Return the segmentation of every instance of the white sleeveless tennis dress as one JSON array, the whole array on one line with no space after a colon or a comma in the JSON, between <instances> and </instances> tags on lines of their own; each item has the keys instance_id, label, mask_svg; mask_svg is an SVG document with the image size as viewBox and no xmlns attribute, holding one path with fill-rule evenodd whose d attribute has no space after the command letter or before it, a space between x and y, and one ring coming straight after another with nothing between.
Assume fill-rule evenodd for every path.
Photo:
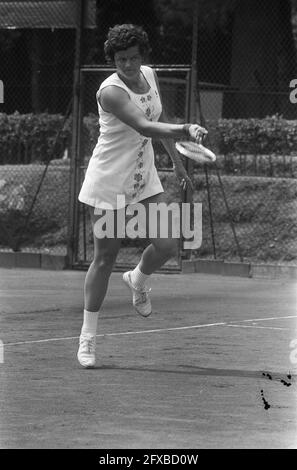
<instances>
[{"instance_id":1,"label":"white sleeveless tennis dress","mask_svg":"<svg viewBox=\"0 0 297 470\"><path fill-rule=\"evenodd\" d=\"M146 198L162 192L163 188L154 163L154 153L151 138L144 137L131 127L125 124L109 112L104 111L98 102L100 133L97 144L94 150L86 171L85 178L78 197L80 201L94 207L104 209L119 209L124 206L118 205L117 195L125 196L125 205L137 203ZM153 71L149 66L141 66L141 71L150 87L148 93L140 94L132 92L119 77L116 72L103 81L100 87L99 92L105 87L113 85L124 89L128 94L130 98L146 115L150 120L155 121L159 119L162 109L160 98Z\"/></svg>"}]
</instances>

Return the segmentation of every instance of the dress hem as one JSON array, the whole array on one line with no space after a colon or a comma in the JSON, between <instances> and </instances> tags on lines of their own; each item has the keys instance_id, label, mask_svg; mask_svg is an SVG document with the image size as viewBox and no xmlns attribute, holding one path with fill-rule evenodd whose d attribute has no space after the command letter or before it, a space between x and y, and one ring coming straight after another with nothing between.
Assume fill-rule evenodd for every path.
<instances>
[{"instance_id":1,"label":"dress hem","mask_svg":"<svg viewBox=\"0 0 297 470\"><path fill-rule=\"evenodd\" d=\"M78 198L79 202L80 202L96 209L102 209L109 210L109 209L110 208L106 209L106 204L113 207L110 210L118 210L128 206L131 205L139 203L145 199L161 193L164 193L164 188L159 188L161 189L150 192L140 199L131 201L132 202L127 203L123 206L118 207L111 203L106 202L108 201L96 203L96 200L92 199L85 198L80 196Z\"/></svg>"}]
</instances>

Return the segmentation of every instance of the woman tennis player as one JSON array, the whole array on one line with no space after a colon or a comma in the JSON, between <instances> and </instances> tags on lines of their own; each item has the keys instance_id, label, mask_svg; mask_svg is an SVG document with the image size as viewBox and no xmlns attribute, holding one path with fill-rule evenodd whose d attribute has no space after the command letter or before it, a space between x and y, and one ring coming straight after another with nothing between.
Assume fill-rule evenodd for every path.
<instances>
[{"instance_id":1,"label":"woman tennis player","mask_svg":"<svg viewBox=\"0 0 297 470\"><path fill-rule=\"evenodd\" d=\"M148 209L148 204L165 202L164 191L155 167L152 138L160 138L173 163L177 178L184 189L191 183L174 145L174 139L182 137L199 141L207 131L197 124L169 124L162 108L158 79L153 69L142 64L149 51L149 41L146 33L141 27L129 24L123 24L110 28L104 47L106 58L115 65L117 71L103 81L96 95L99 113L100 135L86 171L85 178L79 196L80 201L90 207L91 218L93 227L105 211L112 211L115 226L117 222L116 211L120 209L117 196L124 196L126 206L139 203ZM87 272L84 289L84 312L77 356L80 364L85 367L93 367L95 363L96 331L99 311L106 294L109 278L121 244L121 237L99 237L94 228L94 258ZM165 239L158 236L150 239L151 244L144 250L139 263L134 270L124 273L123 281L130 289L135 310L144 317L150 315L152 309L146 285L149 276L177 253L177 240L172 238Z\"/></svg>"}]
</instances>

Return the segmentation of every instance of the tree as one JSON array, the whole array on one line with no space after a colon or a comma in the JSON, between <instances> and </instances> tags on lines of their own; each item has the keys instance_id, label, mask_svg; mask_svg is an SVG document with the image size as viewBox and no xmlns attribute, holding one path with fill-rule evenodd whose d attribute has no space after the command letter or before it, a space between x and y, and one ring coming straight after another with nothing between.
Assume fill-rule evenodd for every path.
<instances>
[{"instance_id":1,"label":"tree","mask_svg":"<svg viewBox=\"0 0 297 470\"><path fill-rule=\"evenodd\" d=\"M238 96L236 103L238 115L245 116L254 116L261 117L269 114L282 113L286 109L284 99L276 93L288 90L290 80L296 76L296 56L291 21L291 7L290 0L237 0L234 15L232 34L232 55L230 85L243 93ZM274 93L274 95L264 95L268 92Z\"/></svg>"},{"instance_id":2,"label":"tree","mask_svg":"<svg viewBox=\"0 0 297 470\"><path fill-rule=\"evenodd\" d=\"M105 64L105 60L103 46L109 28L117 24L131 23L140 25L145 29L149 36L153 55L158 48L158 19L155 10L153 1L141 0L97 0L97 32L96 39L97 45L96 50L93 56L92 61L98 64ZM152 55L151 60L154 60Z\"/></svg>"},{"instance_id":3,"label":"tree","mask_svg":"<svg viewBox=\"0 0 297 470\"><path fill-rule=\"evenodd\" d=\"M182 51L188 50L187 59L190 63L191 33L195 1L199 1L198 26L198 79L202 81L225 84L238 91L232 95L227 94L225 110L230 117L261 116L278 113L290 116L292 111L288 98L288 87L291 79L296 77L296 54L292 23L292 10L297 13L297 0L160 0L156 0L163 30L163 41L166 45L165 52L172 62L176 56L178 62ZM295 28L297 37L297 16L296 14Z\"/></svg>"},{"instance_id":4,"label":"tree","mask_svg":"<svg viewBox=\"0 0 297 470\"><path fill-rule=\"evenodd\" d=\"M193 6L193 0L155 0L155 7L160 24L159 33L160 34L159 41L158 54L156 58L156 63L171 64L190 64L191 60L192 34Z\"/></svg>"}]
</instances>

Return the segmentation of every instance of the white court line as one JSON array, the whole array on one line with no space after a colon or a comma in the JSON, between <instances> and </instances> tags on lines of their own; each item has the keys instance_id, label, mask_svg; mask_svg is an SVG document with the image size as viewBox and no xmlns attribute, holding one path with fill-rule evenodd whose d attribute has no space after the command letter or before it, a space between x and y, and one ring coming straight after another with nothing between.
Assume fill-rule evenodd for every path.
<instances>
[{"instance_id":1,"label":"white court line","mask_svg":"<svg viewBox=\"0 0 297 470\"><path fill-rule=\"evenodd\" d=\"M246 325L240 325L229 323L227 323L226 326L241 328L253 328L262 329L283 330L292 330L291 328L275 327L262 326L254 325L250 326ZM237 320L237 323L246 322L253 322L260 321L275 320L282 319L297 318L296 314L295 316L291 315L291 316L271 317L260 318L254 319Z\"/></svg>"},{"instance_id":2,"label":"white court line","mask_svg":"<svg viewBox=\"0 0 297 470\"><path fill-rule=\"evenodd\" d=\"M141 334L161 332L170 331L183 330L208 327L215 326L226 325L225 321L218 323L204 324L181 327L176 327L160 329L146 330L133 331L114 333L97 334L96 337L113 336L130 335ZM4 343L3 346L11 346L28 344L41 343L70 340L79 338L79 336L72 337L67 337L53 338L38 340L27 341L11 343Z\"/></svg>"},{"instance_id":3,"label":"white court line","mask_svg":"<svg viewBox=\"0 0 297 470\"><path fill-rule=\"evenodd\" d=\"M289 328L273 327L260 326L254 325L242 325L230 324L226 324L226 326L230 327L245 328L249 328L264 329L281 330L287 330L291 331L293 330Z\"/></svg>"},{"instance_id":4,"label":"white court line","mask_svg":"<svg viewBox=\"0 0 297 470\"><path fill-rule=\"evenodd\" d=\"M280 319L297 318L297 315L292 315L290 316L272 317L267 317L263 318L253 319L240 320L237 322L245 322L260 321L275 320Z\"/></svg>"},{"instance_id":5,"label":"white court line","mask_svg":"<svg viewBox=\"0 0 297 470\"><path fill-rule=\"evenodd\" d=\"M133 331L114 333L99 334L95 337L113 336L134 335L139 334L156 333L160 332L173 331L202 328L214 326L224 326L245 327L240 325L233 325L228 322L219 322L217 323L203 324L187 326L183 327L176 327L159 329L145 330ZM74 337L69 337L51 338L39 340L26 341L11 343L4 343L3 347L4 346L12 346L29 344L42 343L71 340L80 338L78 336L72 336ZM237 320L237 322L248 322L257 321L274 320L288 318L297 318L297 316L285 316L281 317L277 317L263 318L243 320ZM250 328L275 329L285 329L283 328L269 327L259 326L250 326Z\"/></svg>"}]
</instances>

